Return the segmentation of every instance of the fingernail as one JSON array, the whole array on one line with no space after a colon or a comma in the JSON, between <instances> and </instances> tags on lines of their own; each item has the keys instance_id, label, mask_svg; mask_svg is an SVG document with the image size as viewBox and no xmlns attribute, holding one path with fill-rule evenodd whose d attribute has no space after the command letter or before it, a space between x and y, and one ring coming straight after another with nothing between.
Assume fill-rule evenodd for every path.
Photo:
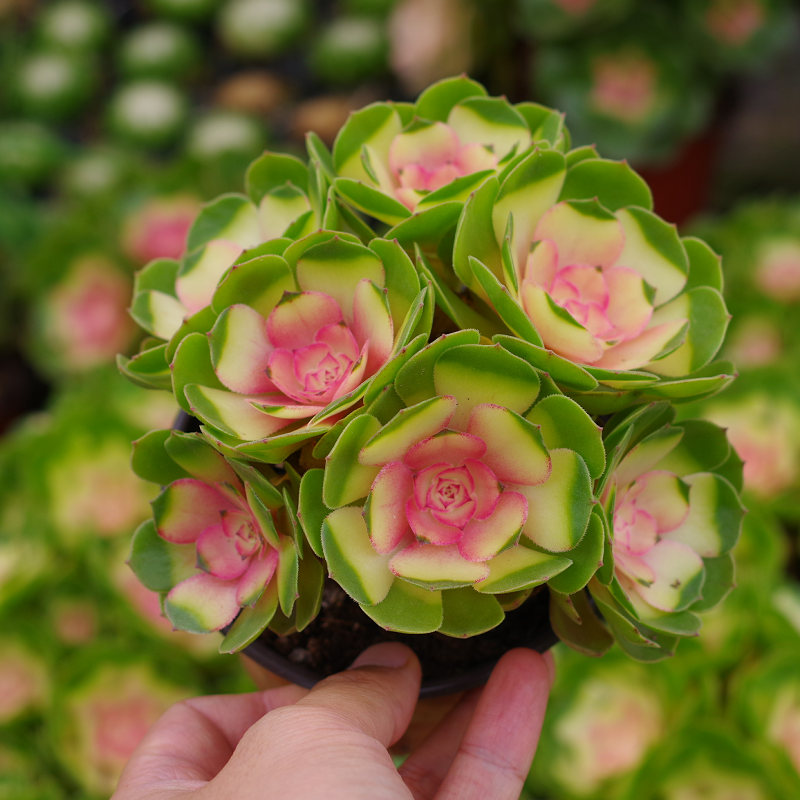
<instances>
[{"instance_id":1,"label":"fingernail","mask_svg":"<svg viewBox=\"0 0 800 800\"><path fill-rule=\"evenodd\" d=\"M404 666L408 663L410 651L406 646L395 642L387 642L371 646L359 655L353 663L351 668L370 666L378 666L394 668L399 668Z\"/></svg>"},{"instance_id":2,"label":"fingernail","mask_svg":"<svg viewBox=\"0 0 800 800\"><path fill-rule=\"evenodd\" d=\"M554 684L556 676L556 667L553 654L551 650L548 650L543 657L547 667L548 673L550 680L550 687Z\"/></svg>"}]
</instances>

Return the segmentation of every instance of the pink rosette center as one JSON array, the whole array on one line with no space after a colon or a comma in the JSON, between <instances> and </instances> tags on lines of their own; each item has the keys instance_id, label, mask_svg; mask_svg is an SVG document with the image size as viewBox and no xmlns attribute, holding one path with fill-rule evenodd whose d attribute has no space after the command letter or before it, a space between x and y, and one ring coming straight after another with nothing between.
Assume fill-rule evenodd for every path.
<instances>
[{"instance_id":1,"label":"pink rosette center","mask_svg":"<svg viewBox=\"0 0 800 800\"><path fill-rule=\"evenodd\" d=\"M497 156L485 146L475 143L462 145L456 132L444 122L436 122L423 130L399 134L393 141L389 151L389 164L393 175L399 186L396 190L396 198L413 212L421 198L421 193L434 191L461 177L480 171L497 168Z\"/></svg>"}]
</instances>

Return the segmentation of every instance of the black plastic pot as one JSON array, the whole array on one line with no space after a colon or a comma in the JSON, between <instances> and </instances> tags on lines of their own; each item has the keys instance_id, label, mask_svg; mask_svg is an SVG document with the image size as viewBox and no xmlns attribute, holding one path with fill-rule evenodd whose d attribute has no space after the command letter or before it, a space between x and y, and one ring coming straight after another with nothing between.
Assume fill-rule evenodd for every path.
<instances>
[{"instance_id":1,"label":"black plastic pot","mask_svg":"<svg viewBox=\"0 0 800 800\"><path fill-rule=\"evenodd\" d=\"M260 637L241 651L256 663L284 679L306 688L310 688L326 677L302 665L293 662L274 649L266 639ZM544 589L530 597L519 609L509 613L530 615L531 629L521 642L517 641L514 646L524 646L541 653L547 652L558 640L549 622L549 593ZM427 699L470 690L485 684L499 659L499 655L461 674L430 679L423 678L420 691L420 699ZM197 421L181 410L175 422L174 429L185 432L198 431ZM413 647L413 636L403 641ZM504 625L501 624L495 631L500 631Z\"/></svg>"}]
</instances>

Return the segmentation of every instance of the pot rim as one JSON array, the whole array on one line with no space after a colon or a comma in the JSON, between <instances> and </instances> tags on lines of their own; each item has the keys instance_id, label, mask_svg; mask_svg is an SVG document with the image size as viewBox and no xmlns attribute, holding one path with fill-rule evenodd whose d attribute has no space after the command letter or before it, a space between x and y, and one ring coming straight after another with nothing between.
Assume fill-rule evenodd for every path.
<instances>
[{"instance_id":1,"label":"pot rim","mask_svg":"<svg viewBox=\"0 0 800 800\"><path fill-rule=\"evenodd\" d=\"M258 638L238 652L282 678L310 690L325 677L301 664L296 664L275 650L268 641ZM422 680L418 699L428 699L470 690L485 685L500 657L498 656L477 666L462 674ZM532 631L529 640L520 646L526 647L543 654L559 641L549 623L549 615L542 615L547 622ZM549 601L549 593L544 591L528 599L524 605L531 607L536 604L543 605ZM418 634L424 636L430 634Z\"/></svg>"},{"instance_id":2,"label":"pot rim","mask_svg":"<svg viewBox=\"0 0 800 800\"><path fill-rule=\"evenodd\" d=\"M259 637L239 652L280 677L305 688L311 688L323 679L322 675L300 664L296 664L278 652L266 641ZM470 690L485 685L500 657L485 662L462 674L432 679L423 679L420 689L419 699L427 699ZM540 615L544 622L531 632L529 639L523 646L540 653L545 653L559 641L552 629L549 619L549 614L544 613ZM196 429L197 420L183 410L180 410L173 424L173 429L182 432L191 432ZM549 592L541 591L527 600L525 604L531 609L535 603L541 605L549 601Z\"/></svg>"}]
</instances>

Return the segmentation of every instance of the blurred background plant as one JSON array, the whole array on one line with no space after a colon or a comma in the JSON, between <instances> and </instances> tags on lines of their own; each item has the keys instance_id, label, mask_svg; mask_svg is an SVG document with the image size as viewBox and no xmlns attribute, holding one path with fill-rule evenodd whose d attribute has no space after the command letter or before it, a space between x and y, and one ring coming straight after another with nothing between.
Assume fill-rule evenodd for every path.
<instances>
[{"instance_id":1,"label":"blurred background plant","mask_svg":"<svg viewBox=\"0 0 800 800\"><path fill-rule=\"evenodd\" d=\"M264 149L300 154L307 129L329 143L351 110L378 99L410 100L430 82L465 70L510 101L540 100L566 111L575 146L595 144L604 156L630 159L653 186L657 211L686 232L704 236L723 257L726 300L734 316L726 348L742 374L725 396L684 411L724 425L744 461L748 515L737 553L739 588L720 608L706 615L704 635L664 665L638 666L613 653L595 662L559 647L559 674L540 750L525 795L534 798L773 800L800 795L800 391L798 307L800 296L800 169L796 120L800 115L800 41L797 4L786 0L98 0L0 0L0 270L0 799L108 798L124 761L153 719L170 703L189 694L252 689L237 660L217 655L212 638L173 633L161 615L157 597L141 587L124 563L131 531L148 515L149 491L129 472L129 442L152 428L168 426L176 411L169 395L133 388L116 373L114 354L136 352L139 335L126 314L134 272L155 256L179 257L191 222L205 199L240 188L244 166Z\"/></svg>"}]
</instances>

